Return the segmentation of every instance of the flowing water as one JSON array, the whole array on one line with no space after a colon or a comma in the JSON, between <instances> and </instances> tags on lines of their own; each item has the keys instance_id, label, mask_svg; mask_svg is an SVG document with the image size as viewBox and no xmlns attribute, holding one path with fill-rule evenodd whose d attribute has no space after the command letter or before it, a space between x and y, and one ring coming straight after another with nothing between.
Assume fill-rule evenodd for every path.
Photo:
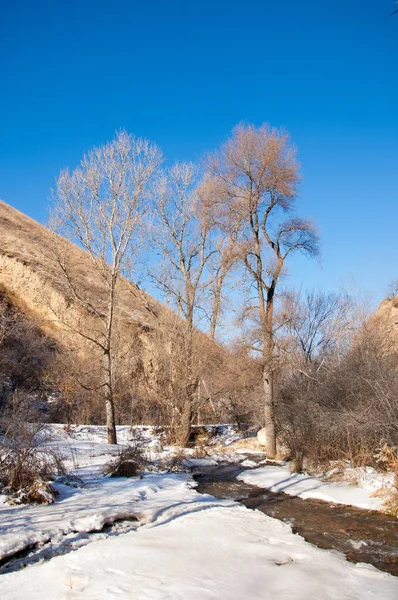
<instances>
[{"instance_id":1,"label":"flowing water","mask_svg":"<svg viewBox=\"0 0 398 600\"><path fill-rule=\"evenodd\" d=\"M281 493L274 493L237 480L236 477L245 470L241 465L228 464L207 468L195 476L198 492L210 494L220 499L233 499L243 504L248 508L260 510L265 514L290 524L294 532L299 534L307 541L323 549L333 549L344 553L348 561L369 563L380 569L398 577L398 519L379 512L373 511L311 499L304 500Z\"/></svg>"}]
</instances>

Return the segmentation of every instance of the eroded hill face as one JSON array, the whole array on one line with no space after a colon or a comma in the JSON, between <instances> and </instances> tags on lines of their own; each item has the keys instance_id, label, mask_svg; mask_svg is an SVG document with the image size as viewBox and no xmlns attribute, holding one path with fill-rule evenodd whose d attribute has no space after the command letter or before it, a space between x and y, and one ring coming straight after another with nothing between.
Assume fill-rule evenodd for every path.
<instances>
[{"instance_id":1,"label":"eroded hill face","mask_svg":"<svg viewBox=\"0 0 398 600\"><path fill-rule=\"evenodd\" d=\"M94 356L98 351L90 339L101 340L101 323L96 315L106 310L106 286L86 253L66 240L56 235L48 229L3 202L0 202L0 283L14 303L26 314L40 320L42 328L67 348L76 351L79 356ZM128 281L122 278L119 283L115 318L118 352L123 356L126 363L133 364L149 341L147 333L155 324L164 307ZM68 277L72 280L74 293L68 284L61 265L66 267Z\"/></svg>"},{"instance_id":2,"label":"eroded hill face","mask_svg":"<svg viewBox=\"0 0 398 600\"><path fill-rule=\"evenodd\" d=\"M79 291L85 298L91 298L100 303L101 298L105 301L105 292L103 283L91 263L86 253L66 240L55 235L48 229L0 200L0 281L21 307L42 318L45 327L66 332L69 327L77 327L82 316L79 312L79 303L74 300L61 272L58 259L61 254ZM127 324L146 325L161 309L161 305L127 281L123 279L118 296L118 305L119 315Z\"/></svg>"},{"instance_id":3,"label":"eroded hill face","mask_svg":"<svg viewBox=\"0 0 398 600\"><path fill-rule=\"evenodd\" d=\"M382 301L374 316L375 322L379 327L383 327L385 331L394 337L398 341L398 297L383 300Z\"/></svg>"}]
</instances>

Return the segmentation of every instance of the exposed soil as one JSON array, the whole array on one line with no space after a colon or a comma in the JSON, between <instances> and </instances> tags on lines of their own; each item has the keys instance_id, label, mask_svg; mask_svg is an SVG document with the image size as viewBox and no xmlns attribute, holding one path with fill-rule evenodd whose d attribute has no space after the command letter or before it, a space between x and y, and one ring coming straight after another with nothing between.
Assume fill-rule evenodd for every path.
<instances>
[{"instance_id":1,"label":"exposed soil","mask_svg":"<svg viewBox=\"0 0 398 600\"><path fill-rule=\"evenodd\" d=\"M382 513L313 499L302 499L281 493L274 493L237 480L236 477L245 470L242 466L229 464L207 468L195 476L198 485L197 492L210 494L220 499L234 499L251 509L257 509L269 516L290 524L294 532L299 534L307 541L323 549L334 549L344 553L348 561L369 563L380 569L398 577L398 519Z\"/></svg>"}]
</instances>

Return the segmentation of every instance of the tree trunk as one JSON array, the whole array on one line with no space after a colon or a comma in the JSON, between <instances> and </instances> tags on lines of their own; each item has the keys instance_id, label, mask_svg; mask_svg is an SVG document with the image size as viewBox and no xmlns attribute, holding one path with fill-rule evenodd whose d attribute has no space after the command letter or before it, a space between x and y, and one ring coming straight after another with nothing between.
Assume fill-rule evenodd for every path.
<instances>
[{"instance_id":1,"label":"tree trunk","mask_svg":"<svg viewBox=\"0 0 398 600\"><path fill-rule=\"evenodd\" d=\"M114 404L113 398L112 375L110 352L106 349L103 355L104 383L104 390L106 414L107 440L109 444L117 444Z\"/></svg>"},{"instance_id":2,"label":"tree trunk","mask_svg":"<svg viewBox=\"0 0 398 600\"><path fill-rule=\"evenodd\" d=\"M117 444L113 390L112 373L111 347L114 309L115 293L115 289L117 277L115 269L113 269L109 289L107 313L105 332L105 338L103 358L104 382L104 391L106 414L107 440L109 444Z\"/></svg>"},{"instance_id":3,"label":"tree trunk","mask_svg":"<svg viewBox=\"0 0 398 600\"><path fill-rule=\"evenodd\" d=\"M187 316L186 349L186 370L185 393L185 400L183 406L182 406L180 427L181 435L180 445L186 446L191 435L193 420L193 413L194 399L198 383L193 380L193 301Z\"/></svg>"},{"instance_id":4,"label":"tree trunk","mask_svg":"<svg viewBox=\"0 0 398 600\"><path fill-rule=\"evenodd\" d=\"M273 333L273 309L274 287L271 287L267 295L267 300L265 310L262 315L264 341L263 350L263 377L264 399L264 418L266 434L266 449L267 457L271 458L275 458L276 454L276 438L274 408L274 384L273 361L274 346Z\"/></svg>"},{"instance_id":5,"label":"tree trunk","mask_svg":"<svg viewBox=\"0 0 398 600\"><path fill-rule=\"evenodd\" d=\"M221 292L223 280L220 278L217 282L216 288L214 294L214 298L211 317L210 330L210 339L213 340L215 339L215 335L216 329L218 322L218 317L220 309L221 303Z\"/></svg>"},{"instance_id":6,"label":"tree trunk","mask_svg":"<svg viewBox=\"0 0 398 600\"><path fill-rule=\"evenodd\" d=\"M215 334L218 317L218 313L219 309L220 301L218 298L216 301L215 299L215 303L213 306L213 310L211 318L210 331L209 336L212 341L216 340L215 339Z\"/></svg>"},{"instance_id":7,"label":"tree trunk","mask_svg":"<svg viewBox=\"0 0 398 600\"><path fill-rule=\"evenodd\" d=\"M187 446L191 436L192 424L193 417L192 404L192 398L187 398L182 408L180 416L180 422L178 425L176 433L176 440L178 445L182 447L186 447Z\"/></svg>"},{"instance_id":8,"label":"tree trunk","mask_svg":"<svg viewBox=\"0 0 398 600\"><path fill-rule=\"evenodd\" d=\"M268 360L264 365L263 370L264 405L264 416L266 435L266 453L268 458L275 458L276 454L276 439L275 426L274 409L273 376L272 366L270 364Z\"/></svg>"}]
</instances>

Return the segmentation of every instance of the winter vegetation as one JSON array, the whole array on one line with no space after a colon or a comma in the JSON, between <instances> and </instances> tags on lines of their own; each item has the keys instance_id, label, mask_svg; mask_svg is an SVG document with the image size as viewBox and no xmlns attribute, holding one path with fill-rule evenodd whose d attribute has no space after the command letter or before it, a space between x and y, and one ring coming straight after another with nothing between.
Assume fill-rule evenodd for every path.
<instances>
[{"instance_id":1,"label":"winter vegetation","mask_svg":"<svg viewBox=\"0 0 398 600\"><path fill-rule=\"evenodd\" d=\"M2 205L9 230L3 255L1 303L2 392L4 414L23 398L37 420L108 425L108 443L116 443L116 424L149 424L167 427L169 441L184 447L190 442L193 424L226 422L266 429L266 456L274 458L282 445L294 459L302 457L316 461L349 460L354 464L376 464L379 451L386 445L394 456L398 424L395 365L397 352L394 316L381 307L374 316L348 292L293 291L286 276L290 256L299 252L310 258L320 255L319 237L315 225L295 210L300 175L295 150L287 134L268 126L238 125L221 148L196 165L180 163L163 168L161 151L155 144L120 131L106 146L90 150L75 171L62 170L51 200L51 232ZM394 310L396 301L393 291L384 305ZM21 287L20 269L29 285Z\"/></svg>"},{"instance_id":2,"label":"winter vegetation","mask_svg":"<svg viewBox=\"0 0 398 600\"><path fill-rule=\"evenodd\" d=\"M77 169L61 171L52 194L48 229L1 202L0 225L4 230L0 261L0 571L0 595L11 600L28 584L31 598L40 598L44 584L50 597L91 598L136 597L155 598L289 598L300 581L305 583L295 597L331 597L325 591L325 577L334 581L335 598L397 598L397 580L370 567L348 565L342 558L310 546L285 524L238 505L233 501L196 493L192 473L196 470L233 462L247 468L238 480L273 492L398 514L398 366L397 300L394 286L375 314L348 292L299 291L289 287L288 266L295 253L315 260L320 254L320 238L315 224L300 212L298 197L300 174L296 150L287 133L265 124L258 128L240 123L221 147L198 162L166 166L158 145L120 130L105 146L88 150ZM280 565L288 565L290 577L279 576ZM52 561L31 566L44 558Z\"/></svg>"},{"instance_id":3,"label":"winter vegetation","mask_svg":"<svg viewBox=\"0 0 398 600\"><path fill-rule=\"evenodd\" d=\"M3 2L0 21L1 80L0 111L0 600L398 600L398 180L397 176L398 96L398 0L320 1L137 1L31 2Z\"/></svg>"}]
</instances>

